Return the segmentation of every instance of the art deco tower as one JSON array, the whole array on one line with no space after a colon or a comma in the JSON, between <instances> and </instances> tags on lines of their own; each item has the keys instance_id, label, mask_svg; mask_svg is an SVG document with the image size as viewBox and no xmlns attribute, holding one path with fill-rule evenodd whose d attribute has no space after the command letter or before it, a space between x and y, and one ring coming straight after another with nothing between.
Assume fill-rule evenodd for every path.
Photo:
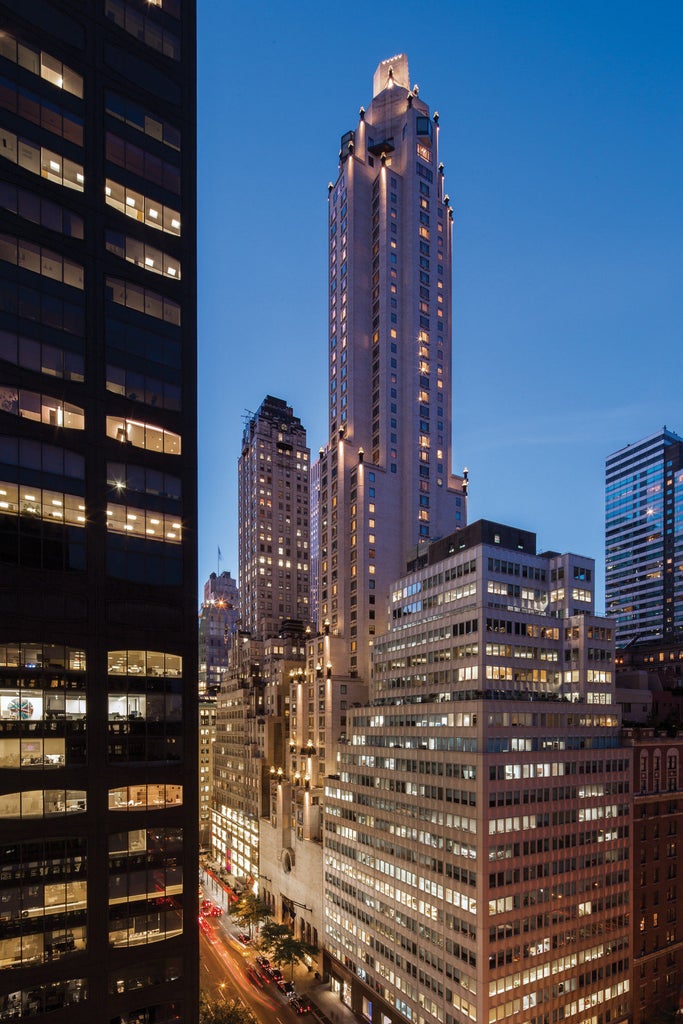
<instances>
[{"instance_id":1,"label":"art deco tower","mask_svg":"<svg viewBox=\"0 0 683 1024\"><path fill-rule=\"evenodd\" d=\"M404 571L408 554L418 544L452 532L467 521L464 481L451 473L451 211L438 154L439 121L410 85L407 57L399 55L381 63L374 75L373 98L367 111L361 108L358 127L342 136L338 180L329 186L329 444L321 454L319 504L319 606L321 623L329 622L331 635L345 637L346 664L335 663L335 673L368 678L370 642L391 581Z\"/></svg>"},{"instance_id":2,"label":"art deco tower","mask_svg":"<svg viewBox=\"0 0 683 1024\"><path fill-rule=\"evenodd\" d=\"M47 1011L56 1024L101 1021L174 1020L197 1021L197 837L195 7L193 0L4 0L0 4L0 832L0 1019L31 1019Z\"/></svg>"}]
</instances>

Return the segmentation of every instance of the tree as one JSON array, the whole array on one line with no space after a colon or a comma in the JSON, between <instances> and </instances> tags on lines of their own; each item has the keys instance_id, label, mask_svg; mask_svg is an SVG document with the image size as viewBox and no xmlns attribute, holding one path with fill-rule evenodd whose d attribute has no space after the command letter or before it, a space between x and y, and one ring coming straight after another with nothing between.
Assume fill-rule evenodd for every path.
<instances>
[{"instance_id":1,"label":"tree","mask_svg":"<svg viewBox=\"0 0 683 1024\"><path fill-rule=\"evenodd\" d=\"M295 938L285 925L269 920L261 928L260 946L267 951L278 966L284 965L290 967L290 979L293 978L293 969L296 964L305 961L306 956L314 954L315 950L307 944Z\"/></svg>"},{"instance_id":2,"label":"tree","mask_svg":"<svg viewBox=\"0 0 683 1024\"><path fill-rule=\"evenodd\" d=\"M268 908L253 892L248 891L243 893L232 912L232 916L244 927L248 927L251 938L253 931L253 926L270 917L270 912Z\"/></svg>"},{"instance_id":3,"label":"tree","mask_svg":"<svg viewBox=\"0 0 683 1024\"><path fill-rule=\"evenodd\" d=\"M237 998L230 1003L222 1002L210 1002L206 996L202 995L200 1002L200 1024L254 1024L254 1016Z\"/></svg>"}]
</instances>

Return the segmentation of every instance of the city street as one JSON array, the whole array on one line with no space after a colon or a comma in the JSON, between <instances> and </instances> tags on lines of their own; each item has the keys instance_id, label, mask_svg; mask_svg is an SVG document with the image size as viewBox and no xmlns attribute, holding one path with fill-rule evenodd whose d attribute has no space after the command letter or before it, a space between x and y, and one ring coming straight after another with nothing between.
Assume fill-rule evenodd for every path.
<instances>
[{"instance_id":1,"label":"city street","mask_svg":"<svg viewBox=\"0 0 683 1024\"><path fill-rule=\"evenodd\" d=\"M237 995L253 1013L259 1024L290 1024L298 1018L273 983L264 981L262 989L250 981L245 972L247 965L253 961L253 956L240 946L223 925L223 919L215 918L209 920L203 919L200 928L200 983L202 992L211 1000L224 999L230 1003ZM317 1021L316 1014L311 1014L306 1017L310 1021Z\"/></svg>"}]
</instances>

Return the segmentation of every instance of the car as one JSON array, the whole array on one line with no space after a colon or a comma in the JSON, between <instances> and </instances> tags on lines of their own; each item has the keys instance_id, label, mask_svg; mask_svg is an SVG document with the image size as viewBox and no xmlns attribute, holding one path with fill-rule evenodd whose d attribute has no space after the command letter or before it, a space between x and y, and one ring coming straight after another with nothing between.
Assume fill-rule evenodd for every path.
<instances>
[{"instance_id":1,"label":"car","mask_svg":"<svg viewBox=\"0 0 683 1024\"><path fill-rule=\"evenodd\" d=\"M251 941L251 937L246 933L238 933L236 937L237 941L238 941L244 945L248 945Z\"/></svg>"},{"instance_id":2,"label":"car","mask_svg":"<svg viewBox=\"0 0 683 1024\"><path fill-rule=\"evenodd\" d=\"M256 964L261 974L266 980L270 980L273 976L271 965L267 958L259 954L255 959Z\"/></svg>"},{"instance_id":3,"label":"car","mask_svg":"<svg viewBox=\"0 0 683 1024\"><path fill-rule=\"evenodd\" d=\"M290 999L290 1005L295 1011L297 1013L301 1015L311 1012L311 1004L305 997L297 995Z\"/></svg>"},{"instance_id":4,"label":"car","mask_svg":"<svg viewBox=\"0 0 683 1024\"><path fill-rule=\"evenodd\" d=\"M252 965L246 970L247 977L251 983L257 987L262 988L264 983L263 979L256 969Z\"/></svg>"},{"instance_id":5,"label":"car","mask_svg":"<svg viewBox=\"0 0 683 1024\"><path fill-rule=\"evenodd\" d=\"M287 997L295 992L293 983L291 981L287 981L281 976L275 980L278 987Z\"/></svg>"}]
</instances>

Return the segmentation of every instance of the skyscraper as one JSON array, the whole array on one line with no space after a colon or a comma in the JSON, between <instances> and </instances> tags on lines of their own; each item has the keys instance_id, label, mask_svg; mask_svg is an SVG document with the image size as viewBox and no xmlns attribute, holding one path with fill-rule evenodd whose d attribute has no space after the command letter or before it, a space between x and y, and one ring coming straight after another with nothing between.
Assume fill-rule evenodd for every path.
<instances>
[{"instance_id":1,"label":"skyscraper","mask_svg":"<svg viewBox=\"0 0 683 1024\"><path fill-rule=\"evenodd\" d=\"M321 455L318 519L319 553L319 616L346 644L346 652L334 672L369 678L370 643L391 582L403 571L408 552L418 544L449 533L467 521L464 482L451 474L451 212L438 153L439 121L410 85L407 57L402 54L380 63L374 75L372 100L366 112L362 107L357 128L342 135L337 181L329 186L329 442Z\"/></svg>"},{"instance_id":2,"label":"skyscraper","mask_svg":"<svg viewBox=\"0 0 683 1024\"><path fill-rule=\"evenodd\" d=\"M238 471L239 519L239 570L240 626L254 638L263 639L277 635L282 622L289 619L309 622L309 484L310 452L306 445L306 432L299 419L282 399L267 396L245 425Z\"/></svg>"},{"instance_id":3,"label":"skyscraper","mask_svg":"<svg viewBox=\"0 0 683 1024\"><path fill-rule=\"evenodd\" d=\"M30 1015L50 1009L53 1021L196 1020L198 979L196 921L197 805L195 109L195 5L193 0L102 0L85 4L68 0L4 0L0 5L0 702L0 906L0 1014Z\"/></svg>"},{"instance_id":4,"label":"skyscraper","mask_svg":"<svg viewBox=\"0 0 683 1024\"><path fill-rule=\"evenodd\" d=\"M616 637L618 647L636 640L675 639L683 628L683 463L683 439L665 427L660 431L609 456L606 462L606 613L616 620Z\"/></svg>"},{"instance_id":5,"label":"skyscraper","mask_svg":"<svg viewBox=\"0 0 683 1024\"><path fill-rule=\"evenodd\" d=\"M230 654L229 668L218 697L216 739L214 747L214 790L211 840L213 857L233 876L236 885L252 884L259 879L259 817L268 802L266 773L269 765L283 764L288 720L289 670L302 661L310 612L309 589L309 494L310 456L304 426L284 400L268 395L245 424L238 468L239 530L240 628L235 634Z\"/></svg>"}]
</instances>

